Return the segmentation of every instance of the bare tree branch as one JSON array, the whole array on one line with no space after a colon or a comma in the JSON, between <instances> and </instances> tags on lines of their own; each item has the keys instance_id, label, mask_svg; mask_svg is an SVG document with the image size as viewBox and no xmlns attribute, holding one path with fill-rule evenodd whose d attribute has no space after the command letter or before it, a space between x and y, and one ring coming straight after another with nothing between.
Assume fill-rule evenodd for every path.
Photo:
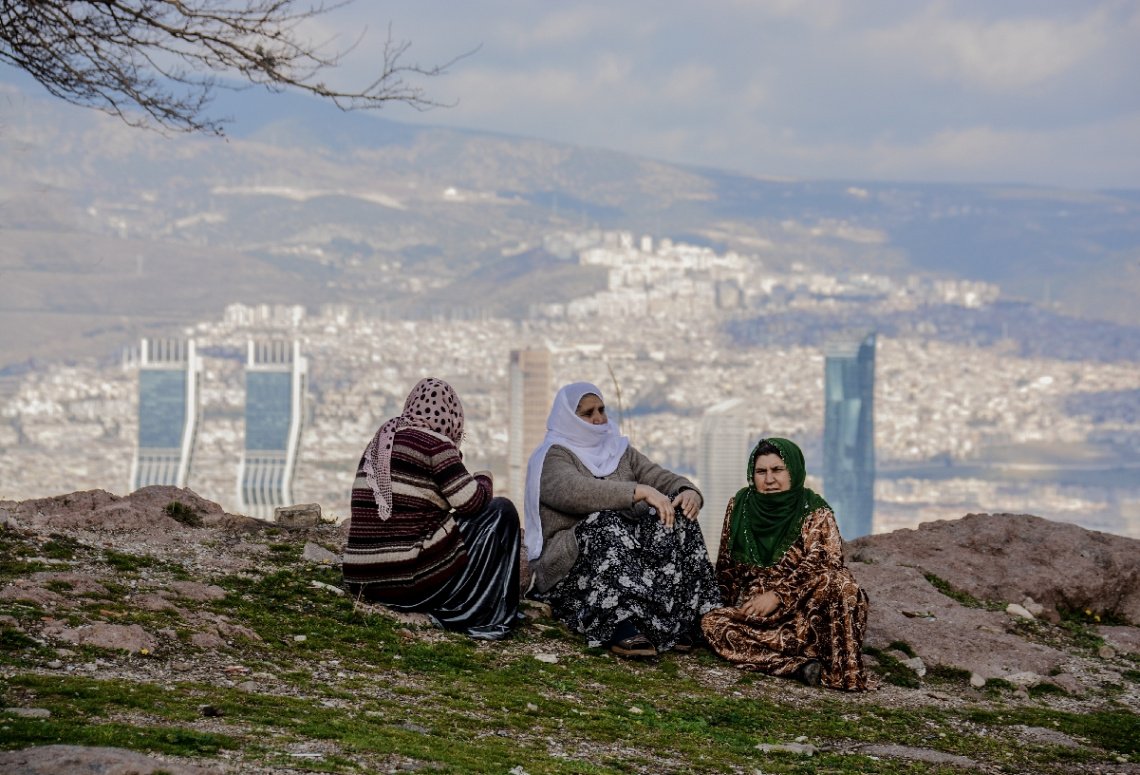
<instances>
[{"instance_id":1,"label":"bare tree branch","mask_svg":"<svg viewBox=\"0 0 1140 775\"><path fill-rule=\"evenodd\" d=\"M232 75L276 92L292 87L328 99L343 110L378 108L390 102L400 102L421 110L443 106L410 80L414 76L432 77L444 74L451 65L479 49L472 50L438 66L403 64L411 43L394 39L389 25L380 73L360 91L342 91L330 87L319 77L361 42L363 34L345 51L328 50L328 43L314 44L298 37L298 28L304 21L335 10L351 1L300 8L295 0L0 0L0 61L27 71L55 96L75 104L98 108L135 126L224 135L224 121L204 114L216 88L231 88L219 78Z\"/></svg>"}]
</instances>

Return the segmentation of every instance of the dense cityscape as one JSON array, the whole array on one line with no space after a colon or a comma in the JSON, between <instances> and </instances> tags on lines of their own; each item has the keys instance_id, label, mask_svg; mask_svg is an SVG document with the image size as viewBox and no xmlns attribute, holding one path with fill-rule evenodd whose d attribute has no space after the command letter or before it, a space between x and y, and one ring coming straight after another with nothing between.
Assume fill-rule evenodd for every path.
<instances>
[{"instance_id":1,"label":"dense cityscape","mask_svg":"<svg viewBox=\"0 0 1140 775\"><path fill-rule=\"evenodd\" d=\"M1140 487L1075 485L1068 481L1018 477L1027 464L1010 459L1006 477L977 474L979 467L1002 468L1001 450L1062 450L1061 463L1104 467L1106 450L1131 450L1140 433L1136 412L1083 413L1084 397L1130 396L1140 383L1140 363L1088 350L1083 359L1029 355L1012 338L980 343L943 336L922 316L992 314L1000 290L992 284L911 278L829 275L797 265L785 272L768 270L760 258L618 232L552 235L546 242L552 254L608 270L607 289L562 305L536 306L529 319L467 318L390 319L345 306L230 305L222 316L175 333L194 340L204 361L201 386L202 422L188 486L234 511L240 510L236 477L245 433L243 365L249 340L297 341L310 366L310 392L294 487L297 502L319 501L328 512L343 518L355 462L379 423L398 412L407 390L423 375L440 375L457 387L468 413L466 452L473 466L492 469L506 491L509 352L517 348L549 348L555 385L582 379L598 384L635 445L666 466L694 476L702 414L728 398L744 397L749 435L786 435L807 450L811 483L818 488L823 427L823 343L854 316L916 314L910 325L879 334L875 358L875 449L880 472L875 484L875 532L976 511L1033 513L1123 534L1139 534ZM122 355L72 364L52 364L3 377L0 411L0 497L15 500L95 487L124 493L138 434L138 343L125 344ZM730 334L734 326L799 319L785 343L751 342ZM1059 462L1046 454L1043 471Z\"/></svg>"}]
</instances>

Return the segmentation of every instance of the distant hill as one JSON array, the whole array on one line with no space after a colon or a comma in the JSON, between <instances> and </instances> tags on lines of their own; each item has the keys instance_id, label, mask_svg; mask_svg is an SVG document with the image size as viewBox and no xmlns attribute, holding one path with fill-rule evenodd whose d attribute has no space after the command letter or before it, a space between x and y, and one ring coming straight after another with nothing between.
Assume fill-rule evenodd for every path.
<instances>
[{"instance_id":1,"label":"distant hill","mask_svg":"<svg viewBox=\"0 0 1140 775\"><path fill-rule=\"evenodd\" d=\"M105 350L147 328L217 314L232 301L388 305L401 314L458 305L494 314L522 315L532 303L559 301L603 287L605 275L542 252L543 237L556 231L617 228L757 255L774 268L799 262L826 272L923 273L996 282L1010 296L1062 305L1061 311L1137 326L1140 318L1140 191L1081 192L1027 187L767 179L724 171L682 167L611 151L574 147L537 140L410 124L341 111L297 96L242 93L233 99L265 99L264 121L237 126L229 141L189 137L170 138L129 128L114 119L0 86L0 367L35 357L63 357Z\"/></svg>"}]
</instances>

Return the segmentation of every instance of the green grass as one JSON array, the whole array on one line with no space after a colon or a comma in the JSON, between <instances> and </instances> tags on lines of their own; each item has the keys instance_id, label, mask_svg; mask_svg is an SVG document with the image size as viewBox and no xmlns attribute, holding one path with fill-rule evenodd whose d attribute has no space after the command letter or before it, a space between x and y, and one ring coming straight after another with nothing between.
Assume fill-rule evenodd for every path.
<instances>
[{"instance_id":1,"label":"green grass","mask_svg":"<svg viewBox=\"0 0 1140 775\"><path fill-rule=\"evenodd\" d=\"M885 651L872 647L864 645L863 652L873 657L879 664L872 669L887 682L894 685L907 688L918 688L920 683L917 673L912 669ZM892 644L890 648L894 648L896 644Z\"/></svg>"},{"instance_id":2,"label":"green grass","mask_svg":"<svg viewBox=\"0 0 1140 775\"><path fill-rule=\"evenodd\" d=\"M926 573L923 577L940 592L965 607L986 610L1004 610L1006 606L1005 602L979 599L953 587L949 582L933 574Z\"/></svg>"},{"instance_id":3,"label":"green grass","mask_svg":"<svg viewBox=\"0 0 1140 775\"><path fill-rule=\"evenodd\" d=\"M203 523L201 517L189 507L183 504L179 501L172 501L164 507L165 513L179 523L192 527L201 527Z\"/></svg>"},{"instance_id":4,"label":"green grass","mask_svg":"<svg viewBox=\"0 0 1140 775\"><path fill-rule=\"evenodd\" d=\"M364 613L352 600L311 586L313 579L336 585L338 570L296 562L301 542L281 542L260 576L207 579L228 591L224 599L185 606L222 615L257 632L262 639L200 663L214 667L186 675L166 669L175 661L196 658L188 645L191 624L171 612L138 612L115 600L85 604L74 616L104 610L129 613L113 621L177 629L183 643L164 641L157 654L147 657L76 647L73 663L105 661L97 675L31 670L54 657L54 651L9 627L0 630L0 658L8 677L0 677L0 705L51 709L50 720L0 717L0 749L50 743L111 745L172 755L214 758L225 752L241 752L244 761L313 771L384 772L409 759L434 765L443 773L505 772L520 766L528 773L736 772L923 773L948 771L932 765L839 753L854 742L918 746L970 757L997 771L1061 772L1114 760L1103 752L1031 743L1012 744L1020 725L1045 727L1087 740L1111 753L1132 755L1140 746L1138 717L1108 699L1101 710L1082 714L1051 710L1052 690L1034 687L1024 705L1012 700L1013 684L991 680L983 693L966 691L967 671L931 666L924 681L888 653L866 648L880 663L875 670L889 683L912 688L935 685L962 691L963 703L908 702L889 708L877 694L852 696L734 669L706 650L631 663L591 649L549 619L539 621L552 629L521 628L509 642L489 644L436 630L420 631L384 616ZM758 752L756 744L789 742L801 735L832 748L810 758ZM182 567L106 552L103 561L115 570L173 574ZM231 685L219 665L243 665L250 671L232 684L264 671L275 677L252 679L259 690L247 693ZM285 757L295 744L317 742L333 747L322 762ZM560 654L557 665L537 661L532 653L553 650ZM221 718L203 722L199 709L204 704L220 709ZM888 648L912 655L911 646L897 641ZM113 670L141 676L134 680L115 680Z\"/></svg>"}]
</instances>

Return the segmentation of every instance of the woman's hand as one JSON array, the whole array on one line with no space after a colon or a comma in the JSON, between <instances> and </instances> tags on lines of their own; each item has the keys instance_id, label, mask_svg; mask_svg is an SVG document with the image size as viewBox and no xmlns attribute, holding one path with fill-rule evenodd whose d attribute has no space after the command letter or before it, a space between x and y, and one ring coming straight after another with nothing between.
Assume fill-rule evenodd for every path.
<instances>
[{"instance_id":1,"label":"woman's hand","mask_svg":"<svg viewBox=\"0 0 1140 775\"><path fill-rule=\"evenodd\" d=\"M779 607L780 601L776 594L772 591L768 591L754 596L746 601L740 606L740 610L749 617L756 618L763 618L771 614Z\"/></svg>"},{"instance_id":2,"label":"woman's hand","mask_svg":"<svg viewBox=\"0 0 1140 775\"><path fill-rule=\"evenodd\" d=\"M694 490L682 490L676 497L672 504L675 506L680 506L685 517L692 521L698 518L701 506L701 498Z\"/></svg>"},{"instance_id":3,"label":"woman's hand","mask_svg":"<svg viewBox=\"0 0 1140 775\"><path fill-rule=\"evenodd\" d=\"M658 518L667 529L672 529L675 520L674 505L669 498L651 486L640 484L636 484L634 502L644 500L657 511Z\"/></svg>"}]
</instances>

